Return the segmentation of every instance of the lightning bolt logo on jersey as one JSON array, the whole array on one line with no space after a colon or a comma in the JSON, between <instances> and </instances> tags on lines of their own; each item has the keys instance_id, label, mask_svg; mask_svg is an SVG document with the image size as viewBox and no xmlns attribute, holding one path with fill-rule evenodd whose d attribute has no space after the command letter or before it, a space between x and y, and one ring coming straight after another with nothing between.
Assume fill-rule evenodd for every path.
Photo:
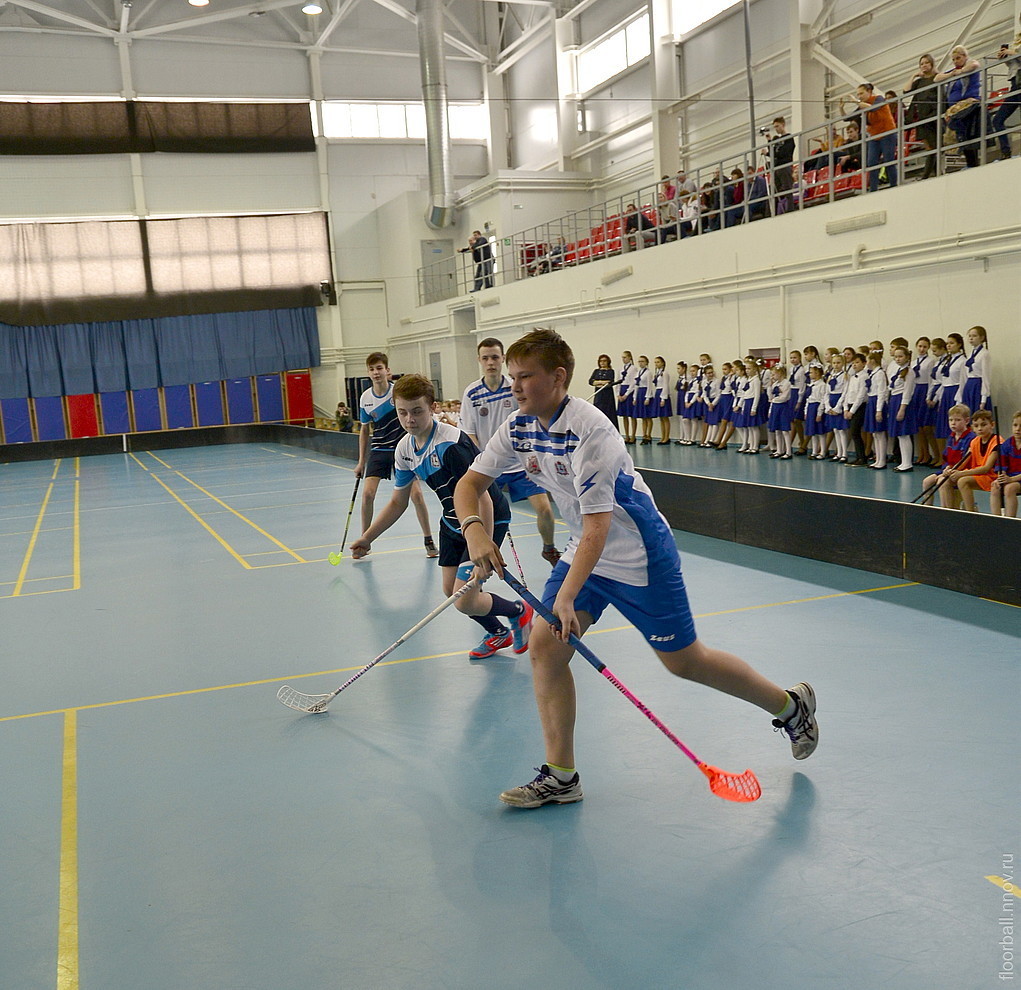
<instances>
[{"instance_id":1,"label":"lightning bolt logo on jersey","mask_svg":"<svg viewBox=\"0 0 1021 990\"><path fill-rule=\"evenodd\" d=\"M679 568L679 559L672 533L626 450L621 437L604 414L589 403L567 397L545 430L537 418L519 413L506 420L471 466L474 471L495 478L507 472L525 468L538 485L550 492L572 535L562 560L571 563L586 514L611 512L611 522L602 554L592 573L636 586L648 585L650 568L670 563Z\"/></svg>"}]
</instances>

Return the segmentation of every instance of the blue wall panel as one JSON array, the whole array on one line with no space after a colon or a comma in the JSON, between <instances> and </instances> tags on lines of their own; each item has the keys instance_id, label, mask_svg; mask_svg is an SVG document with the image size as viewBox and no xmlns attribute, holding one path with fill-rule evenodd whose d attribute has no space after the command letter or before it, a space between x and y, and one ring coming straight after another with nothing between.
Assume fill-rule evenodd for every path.
<instances>
[{"instance_id":1,"label":"blue wall panel","mask_svg":"<svg viewBox=\"0 0 1021 990\"><path fill-rule=\"evenodd\" d=\"M281 377L278 373L271 375L259 375L257 380L258 413L260 422L281 422L284 418Z\"/></svg>"},{"instance_id":2,"label":"blue wall panel","mask_svg":"<svg viewBox=\"0 0 1021 990\"><path fill-rule=\"evenodd\" d=\"M254 407L252 393L251 378L241 378L225 381L228 412L228 421L232 424L247 424L255 421Z\"/></svg>"},{"instance_id":3,"label":"blue wall panel","mask_svg":"<svg viewBox=\"0 0 1021 990\"><path fill-rule=\"evenodd\" d=\"M128 408L128 397L126 392L109 392L100 394L100 401L102 421L102 432L106 435L131 432Z\"/></svg>"},{"instance_id":4,"label":"blue wall panel","mask_svg":"<svg viewBox=\"0 0 1021 990\"><path fill-rule=\"evenodd\" d=\"M38 440L61 440L67 438L62 396L48 396L46 397L38 397L33 400L35 406Z\"/></svg>"},{"instance_id":5,"label":"blue wall panel","mask_svg":"<svg viewBox=\"0 0 1021 990\"><path fill-rule=\"evenodd\" d=\"M28 398L8 398L0 400L0 415L2 415L4 443L21 443L32 442L33 439Z\"/></svg>"},{"instance_id":6,"label":"blue wall panel","mask_svg":"<svg viewBox=\"0 0 1021 990\"><path fill-rule=\"evenodd\" d=\"M155 388L134 389L131 394L134 414L136 432L155 431L163 429L162 418L159 401L159 390Z\"/></svg>"},{"instance_id":7,"label":"blue wall panel","mask_svg":"<svg viewBox=\"0 0 1021 990\"><path fill-rule=\"evenodd\" d=\"M224 421L223 399L220 381L200 382L194 385L198 424L200 426L207 426L222 425Z\"/></svg>"},{"instance_id":8,"label":"blue wall panel","mask_svg":"<svg viewBox=\"0 0 1021 990\"><path fill-rule=\"evenodd\" d=\"M190 386L186 385L167 386L163 388L164 402L168 429L190 428L195 425L192 410Z\"/></svg>"}]
</instances>

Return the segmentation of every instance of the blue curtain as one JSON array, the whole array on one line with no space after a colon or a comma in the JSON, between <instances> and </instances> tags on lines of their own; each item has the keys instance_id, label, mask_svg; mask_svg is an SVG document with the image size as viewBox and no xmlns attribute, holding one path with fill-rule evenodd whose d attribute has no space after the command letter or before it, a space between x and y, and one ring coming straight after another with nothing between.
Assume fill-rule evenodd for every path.
<instances>
[{"instance_id":1,"label":"blue curtain","mask_svg":"<svg viewBox=\"0 0 1021 990\"><path fill-rule=\"evenodd\" d=\"M0 323L0 399L111 392L239 378L319 365L319 345L315 307L36 327L13 326Z\"/></svg>"}]
</instances>

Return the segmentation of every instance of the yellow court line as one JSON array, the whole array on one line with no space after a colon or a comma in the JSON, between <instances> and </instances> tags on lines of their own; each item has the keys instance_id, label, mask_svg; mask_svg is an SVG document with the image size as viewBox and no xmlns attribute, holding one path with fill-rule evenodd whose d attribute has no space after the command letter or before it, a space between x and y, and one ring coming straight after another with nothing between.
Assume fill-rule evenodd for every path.
<instances>
[{"instance_id":1,"label":"yellow court line","mask_svg":"<svg viewBox=\"0 0 1021 990\"><path fill-rule=\"evenodd\" d=\"M990 882L1000 887L1006 892L1014 896L1021 896L1021 887L1014 883L998 876L992 875L984 877Z\"/></svg>"},{"instance_id":2,"label":"yellow court line","mask_svg":"<svg viewBox=\"0 0 1021 990\"><path fill-rule=\"evenodd\" d=\"M34 529L11 597L16 597L20 596L34 551L48 503L52 494L56 477L60 467L61 460L57 458L51 479L38 514Z\"/></svg>"},{"instance_id":3,"label":"yellow court line","mask_svg":"<svg viewBox=\"0 0 1021 990\"><path fill-rule=\"evenodd\" d=\"M918 586L921 582L910 582L893 585L831 594L750 606L704 613L694 616L694 618L703 618L786 605L798 604L870 593Z\"/></svg>"},{"instance_id":4,"label":"yellow court line","mask_svg":"<svg viewBox=\"0 0 1021 990\"><path fill-rule=\"evenodd\" d=\"M58 709L7 716L0 716L0 723L58 714L73 710L80 711L196 695L314 677L325 676L357 670L362 665L343 668L243 682L134 698L79 706L73 709ZM781 605L806 603L844 595L860 594L897 588L914 587L914 583L815 597L731 610L737 612ZM379 666L407 663L465 655L463 650L383 662ZM587 630L586 637L630 629L630 625ZM706 613L693 618L698 618L725 613Z\"/></svg>"},{"instance_id":5,"label":"yellow court line","mask_svg":"<svg viewBox=\"0 0 1021 990\"><path fill-rule=\"evenodd\" d=\"M77 457L76 459L76 478L74 484L73 522L72 551L72 561L73 581L72 590L79 590L81 586L80 506L80 481L77 475Z\"/></svg>"},{"instance_id":6,"label":"yellow court line","mask_svg":"<svg viewBox=\"0 0 1021 990\"><path fill-rule=\"evenodd\" d=\"M57 980L57 990L79 990L79 954L78 921L79 904L78 875L77 752L77 716L75 708L64 713L63 767L59 880Z\"/></svg>"},{"instance_id":7,"label":"yellow court line","mask_svg":"<svg viewBox=\"0 0 1021 990\"><path fill-rule=\"evenodd\" d=\"M128 705L137 703L171 699L272 684L280 684L288 681L341 674L360 669L364 664L360 665L315 672L288 675L230 684L209 686L204 688L183 690L169 693L96 703L68 708L57 709L0 717L0 723L23 720L39 717ZM466 655L464 649L450 652L382 662L376 666L386 666Z\"/></svg>"},{"instance_id":8,"label":"yellow court line","mask_svg":"<svg viewBox=\"0 0 1021 990\"><path fill-rule=\"evenodd\" d=\"M218 541L231 556L246 569L253 569L251 565L222 537L182 499L154 473L150 472L151 476L202 526ZM143 469L148 471L147 467L138 459L134 453L129 452L129 456L136 460Z\"/></svg>"},{"instance_id":9,"label":"yellow court line","mask_svg":"<svg viewBox=\"0 0 1021 990\"><path fill-rule=\"evenodd\" d=\"M301 556L278 540L255 523L185 475L175 469L152 453L147 452L153 457L188 483L254 529L263 536L292 556L297 562L307 563Z\"/></svg>"}]
</instances>

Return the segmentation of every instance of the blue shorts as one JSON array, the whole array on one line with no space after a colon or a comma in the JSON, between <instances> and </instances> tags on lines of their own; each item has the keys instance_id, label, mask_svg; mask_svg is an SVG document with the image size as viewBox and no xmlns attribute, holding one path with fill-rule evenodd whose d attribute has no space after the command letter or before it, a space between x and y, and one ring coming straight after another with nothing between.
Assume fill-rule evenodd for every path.
<instances>
[{"instance_id":1,"label":"blue shorts","mask_svg":"<svg viewBox=\"0 0 1021 990\"><path fill-rule=\"evenodd\" d=\"M649 584L643 587L634 586L593 574L586 581L574 602L575 612L585 611L597 622L607 605L612 604L640 631L652 648L664 652L675 652L690 646L697 638L681 570L675 566L664 566L649 575ZM555 567L544 588L542 600L551 609L570 566L561 560Z\"/></svg>"},{"instance_id":2,"label":"blue shorts","mask_svg":"<svg viewBox=\"0 0 1021 990\"><path fill-rule=\"evenodd\" d=\"M546 494L545 490L536 485L528 476L525 471L502 474L495 482L499 488L506 491L512 503L520 502L536 494Z\"/></svg>"}]
</instances>

